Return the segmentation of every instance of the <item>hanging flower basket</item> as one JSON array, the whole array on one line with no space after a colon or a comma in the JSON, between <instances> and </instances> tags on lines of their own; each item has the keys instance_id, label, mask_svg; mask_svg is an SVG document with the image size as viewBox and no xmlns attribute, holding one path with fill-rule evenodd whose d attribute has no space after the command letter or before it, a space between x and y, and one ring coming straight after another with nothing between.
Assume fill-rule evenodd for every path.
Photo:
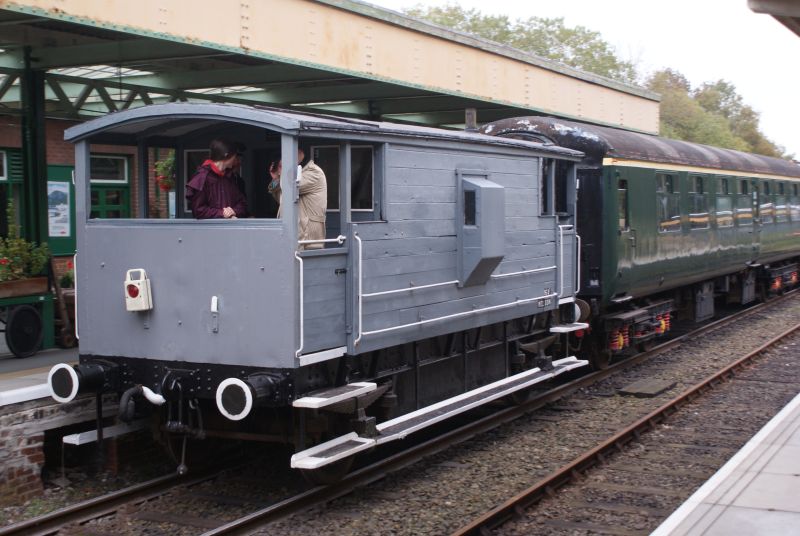
<instances>
[{"instance_id":1,"label":"hanging flower basket","mask_svg":"<svg viewBox=\"0 0 800 536\"><path fill-rule=\"evenodd\" d=\"M174 188L175 182L173 178L168 176L158 175L156 178L156 182L160 190L167 192L172 190Z\"/></svg>"},{"instance_id":2,"label":"hanging flower basket","mask_svg":"<svg viewBox=\"0 0 800 536\"><path fill-rule=\"evenodd\" d=\"M166 192L171 191L175 185L175 162L174 155L171 155L166 158L156 161L154 165L154 170L156 183L159 189Z\"/></svg>"}]
</instances>

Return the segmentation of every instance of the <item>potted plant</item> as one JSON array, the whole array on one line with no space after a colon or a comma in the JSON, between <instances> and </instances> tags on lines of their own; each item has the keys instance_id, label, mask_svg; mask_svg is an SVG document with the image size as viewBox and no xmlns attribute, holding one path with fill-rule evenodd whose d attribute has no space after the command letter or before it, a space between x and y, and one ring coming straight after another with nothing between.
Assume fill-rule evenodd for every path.
<instances>
[{"instance_id":1,"label":"potted plant","mask_svg":"<svg viewBox=\"0 0 800 536\"><path fill-rule=\"evenodd\" d=\"M19 227L16 222L16 216L13 202L9 202L7 210L8 238L0 238L0 298L4 298L46 293L49 289L46 270L50 255L49 250L46 244L38 245L21 238Z\"/></svg>"},{"instance_id":2,"label":"potted plant","mask_svg":"<svg viewBox=\"0 0 800 536\"><path fill-rule=\"evenodd\" d=\"M174 154L170 154L169 156L163 159L156 161L154 165L155 178L158 186L161 190L167 192L172 190L175 185L175 159Z\"/></svg>"}]
</instances>

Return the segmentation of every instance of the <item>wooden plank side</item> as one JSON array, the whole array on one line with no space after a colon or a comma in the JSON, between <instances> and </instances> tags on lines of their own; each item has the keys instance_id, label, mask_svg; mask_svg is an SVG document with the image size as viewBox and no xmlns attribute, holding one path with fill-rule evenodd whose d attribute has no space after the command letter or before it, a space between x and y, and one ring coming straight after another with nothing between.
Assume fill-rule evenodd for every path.
<instances>
[{"instance_id":1,"label":"wooden plank side","mask_svg":"<svg viewBox=\"0 0 800 536\"><path fill-rule=\"evenodd\" d=\"M365 280L375 277L390 275L398 275L440 269L449 273L455 270L456 262L456 252L451 252L415 255L389 258L369 259L363 260L362 274Z\"/></svg>"},{"instance_id":2,"label":"wooden plank side","mask_svg":"<svg viewBox=\"0 0 800 536\"><path fill-rule=\"evenodd\" d=\"M453 170L452 163L457 167L473 169L501 169L508 173L528 174L538 168L538 157L500 156L495 152L485 152L481 153L466 150L462 151L454 150L449 151L419 147L392 145L387 155L387 167L405 167L429 170Z\"/></svg>"},{"instance_id":3,"label":"wooden plank side","mask_svg":"<svg viewBox=\"0 0 800 536\"><path fill-rule=\"evenodd\" d=\"M455 252L457 248L457 240L455 236L445 236L443 237L422 237L391 239L375 241L371 241L364 243L363 254L363 259L372 259L413 255L418 254L426 254L450 252Z\"/></svg>"},{"instance_id":4,"label":"wooden plank side","mask_svg":"<svg viewBox=\"0 0 800 536\"><path fill-rule=\"evenodd\" d=\"M455 217L456 207L456 203L446 203L420 202L402 203L388 202L386 209L387 219L393 222L408 220L453 220Z\"/></svg>"},{"instance_id":5,"label":"wooden plank side","mask_svg":"<svg viewBox=\"0 0 800 536\"><path fill-rule=\"evenodd\" d=\"M414 185L406 185L394 184L387 193L388 202L420 202L443 203L456 203L456 189L454 185L450 186Z\"/></svg>"},{"instance_id":6,"label":"wooden plank side","mask_svg":"<svg viewBox=\"0 0 800 536\"><path fill-rule=\"evenodd\" d=\"M405 220L405 221L386 223L387 222L365 223L359 224L358 231L366 249L366 241L420 237L433 237L456 236L455 220Z\"/></svg>"},{"instance_id":7,"label":"wooden plank side","mask_svg":"<svg viewBox=\"0 0 800 536\"><path fill-rule=\"evenodd\" d=\"M386 179L387 187L387 198L391 199L395 186L416 187L450 187L454 188L456 184L456 179L455 166L447 169L422 169L415 167L409 167L404 166L400 167L388 167Z\"/></svg>"},{"instance_id":8,"label":"wooden plank side","mask_svg":"<svg viewBox=\"0 0 800 536\"><path fill-rule=\"evenodd\" d=\"M344 314L338 315L311 319L305 323L304 328L305 339L303 345L303 353L306 354L317 351L344 346L346 343L345 323Z\"/></svg>"}]
</instances>

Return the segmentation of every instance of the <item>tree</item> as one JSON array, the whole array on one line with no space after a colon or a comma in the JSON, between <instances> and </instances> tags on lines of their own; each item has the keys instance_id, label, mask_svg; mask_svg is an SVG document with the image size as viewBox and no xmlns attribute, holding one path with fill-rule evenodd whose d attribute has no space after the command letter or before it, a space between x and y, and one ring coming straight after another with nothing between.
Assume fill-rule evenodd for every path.
<instances>
[{"instance_id":1,"label":"tree","mask_svg":"<svg viewBox=\"0 0 800 536\"><path fill-rule=\"evenodd\" d=\"M465 9L455 4L449 4L442 7L429 7L418 5L404 11L408 15L429 21L439 25L501 43L535 55L616 80L628 83L635 83L637 76L635 66L631 63L618 58L612 46L598 33L581 26L571 28L566 26L563 18L546 18L532 17L513 21L503 15L486 15L475 9Z\"/></svg>"},{"instance_id":2,"label":"tree","mask_svg":"<svg viewBox=\"0 0 800 536\"><path fill-rule=\"evenodd\" d=\"M765 137L759 130L759 114L746 104L731 83L722 80L712 83L706 83L693 90L688 80L680 73L671 69L665 69L654 73L647 79L647 87L662 95L660 133L666 137L776 157L787 157L783 148L776 145Z\"/></svg>"}]
</instances>

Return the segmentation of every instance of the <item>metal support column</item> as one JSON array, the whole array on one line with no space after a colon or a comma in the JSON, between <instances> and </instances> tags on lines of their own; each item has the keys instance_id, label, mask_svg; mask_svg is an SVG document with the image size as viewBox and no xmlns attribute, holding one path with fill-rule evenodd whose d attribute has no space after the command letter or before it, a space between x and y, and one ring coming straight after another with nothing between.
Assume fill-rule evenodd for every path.
<instances>
[{"instance_id":1,"label":"metal support column","mask_svg":"<svg viewBox=\"0 0 800 536\"><path fill-rule=\"evenodd\" d=\"M47 191L45 127L45 71L32 69L31 64L30 47L24 47L24 70L20 78L22 98L22 121L23 187L22 191L24 211L22 226L23 235L26 239L38 242L46 242L48 234L47 219Z\"/></svg>"}]
</instances>

